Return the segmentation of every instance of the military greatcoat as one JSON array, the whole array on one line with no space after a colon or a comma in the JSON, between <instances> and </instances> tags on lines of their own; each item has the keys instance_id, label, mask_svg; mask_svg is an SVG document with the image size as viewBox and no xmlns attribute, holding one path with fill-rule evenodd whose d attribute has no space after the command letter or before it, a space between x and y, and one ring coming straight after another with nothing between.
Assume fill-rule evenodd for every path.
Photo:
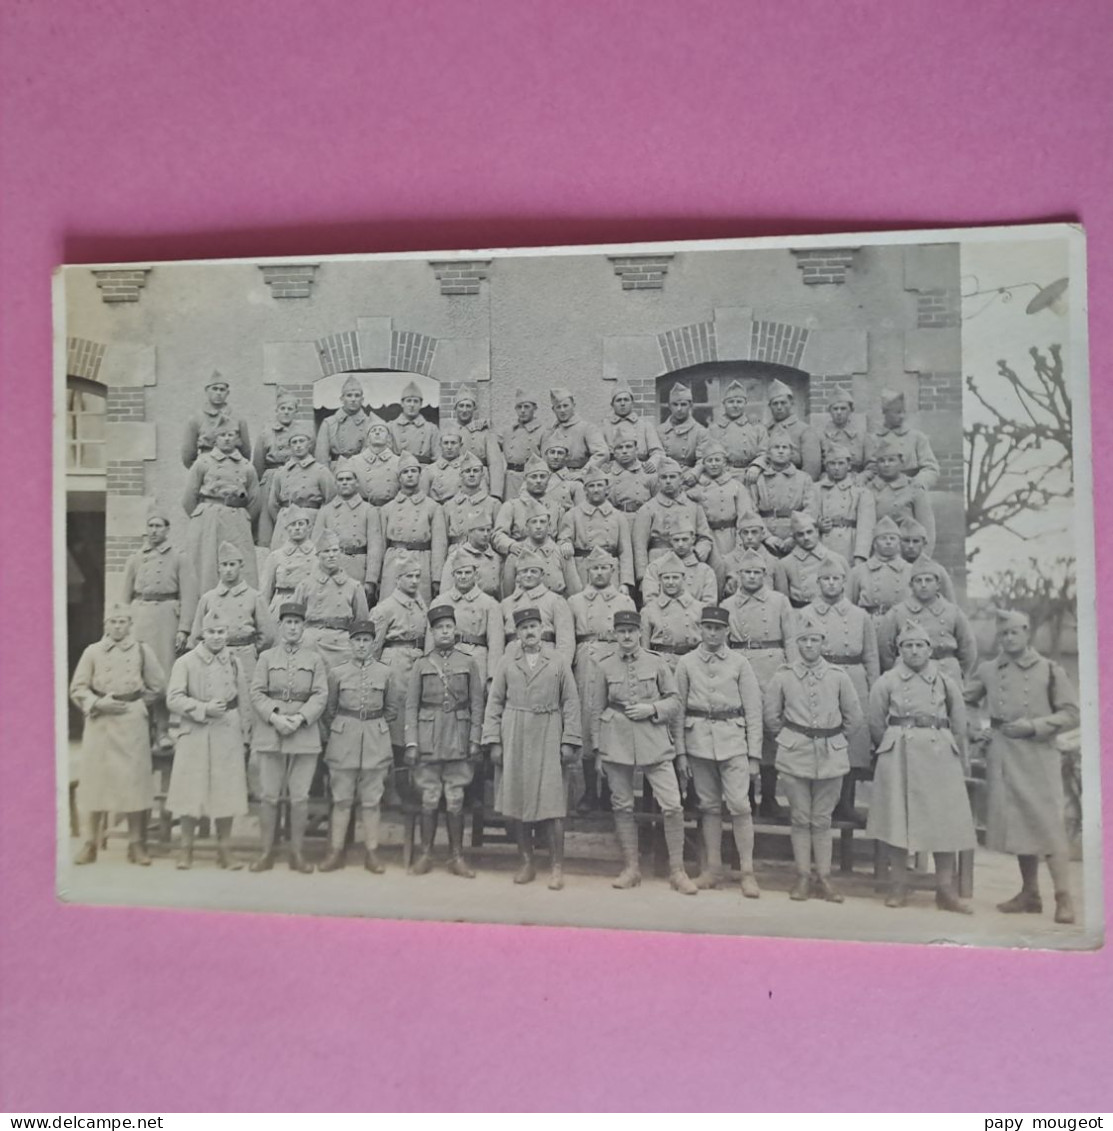
<instances>
[{"instance_id":1,"label":"military greatcoat","mask_svg":"<svg viewBox=\"0 0 1113 1131\"><path fill-rule=\"evenodd\" d=\"M634 584L633 557L629 526L623 515L608 500L597 506L584 500L563 515L557 541L573 545L574 563L582 585L589 584L587 556L598 546L616 558L618 563L616 582L630 586Z\"/></svg>"},{"instance_id":2,"label":"military greatcoat","mask_svg":"<svg viewBox=\"0 0 1113 1131\"><path fill-rule=\"evenodd\" d=\"M357 494L347 498L337 496L318 510L313 533L314 541L326 532L335 533L340 539L342 555L341 568L359 584L377 583L381 573L384 551L383 539L379 512Z\"/></svg>"},{"instance_id":3,"label":"military greatcoat","mask_svg":"<svg viewBox=\"0 0 1113 1131\"><path fill-rule=\"evenodd\" d=\"M427 622L427 606L420 596L409 597L396 589L374 607L369 616L376 628L376 647L382 660L390 669L386 700L392 745L400 748L404 746L404 717L409 675L413 665L422 654Z\"/></svg>"},{"instance_id":4,"label":"military greatcoat","mask_svg":"<svg viewBox=\"0 0 1113 1131\"><path fill-rule=\"evenodd\" d=\"M439 580L447 552L447 536L443 510L431 499L420 491L409 495L401 493L381 508L380 515L385 550L381 579L381 591L391 593L397 582L399 557L417 558L421 565L421 594L427 603L431 598L433 582Z\"/></svg>"},{"instance_id":5,"label":"military greatcoat","mask_svg":"<svg viewBox=\"0 0 1113 1131\"><path fill-rule=\"evenodd\" d=\"M237 450L229 454L214 449L199 456L189 472L183 507L190 517L187 554L192 563L199 591L204 592L216 585L219 546L226 540L238 548L244 557L243 577L253 588L257 586L258 572L250 519L257 511L260 501L258 481L254 468Z\"/></svg>"},{"instance_id":6,"label":"military greatcoat","mask_svg":"<svg viewBox=\"0 0 1113 1131\"><path fill-rule=\"evenodd\" d=\"M148 545L129 558L125 566L123 599L131 605L133 616L133 634L136 640L151 646L164 672L168 672L176 659L175 640L177 632L189 633L199 597L191 562L166 542L156 547Z\"/></svg>"}]
</instances>

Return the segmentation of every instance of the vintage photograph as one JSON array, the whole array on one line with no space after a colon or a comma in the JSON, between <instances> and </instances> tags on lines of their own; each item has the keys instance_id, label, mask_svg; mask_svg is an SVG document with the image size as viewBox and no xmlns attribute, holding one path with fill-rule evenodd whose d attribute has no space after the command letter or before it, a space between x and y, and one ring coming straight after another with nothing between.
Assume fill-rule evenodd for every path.
<instances>
[{"instance_id":1,"label":"vintage photograph","mask_svg":"<svg viewBox=\"0 0 1113 1131\"><path fill-rule=\"evenodd\" d=\"M1093 547L1084 234L1073 224L816 237L335 257L64 266L55 275L58 896L66 902L876 941L1088 950L1103 944Z\"/></svg>"}]
</instances>

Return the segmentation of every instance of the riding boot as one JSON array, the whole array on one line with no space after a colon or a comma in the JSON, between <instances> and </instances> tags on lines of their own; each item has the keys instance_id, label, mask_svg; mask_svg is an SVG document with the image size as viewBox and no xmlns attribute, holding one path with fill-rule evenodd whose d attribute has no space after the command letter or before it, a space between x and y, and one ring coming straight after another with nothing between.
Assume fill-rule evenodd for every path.
<instances>
[{"instance_id":1,"label":"riding boot","mask_svg":"<svg viewBox=\"0 0 1113 1131\"><path fill-rule=\"evenodd\" d=\"M790 839L797 876L789 895L791 899L801 901L809 899L811 894L811 831L809 827L793 825L790 831Z\"/></svg>"},{"instance_id":2,"label":"riding boot","mask_svg":"<svg viewBox=\"0 0 1113 1131\"><path fill-rule=\"evenodd\" d=\"M859 827L863 826L864 822L858 813L855 804L857 779L854 771L852 770L843 776L840 792L840 797L832 813L833 819L844 822L851 823Z\"/></svg>"},{"instance_id":3,"label":"riding boot","mask_svg":"<svg viewBox=\"0 0 1113 1131\"><path fill-rule=\"evenodd\" d=\"M997 910L1004 913L1042 913L1043 908L1038 885L1038 871L1039 857L1034 855L1018 855L1018 864L1022 879L1022 886L1020 892L1010 899L997 905Z\"/></svg>"},{"instance_id":4,"label":"riding boot","mask_svg":"<svg viewBox=\"0 0 1113 1131\"><path fill-rule=\"evenodd\" d=\"M374 874L381 874L386 870L377 854L381 819L381 811L378 805L373 807L365 806L362 810L362 819L365 849L365 869Z\"/></svg>"},{"instance_id":5,"label":"riding boot","mask_svg":"<svg viewBox=\"0 0 1113 1131\"><path fill-rule=\"evenodd\" d=\"M261 854L249 865L249 870L256 873L271 870L275 861L275 839L277 827L277 807L275 803L264 801L260 803L259 816L261 843Z\"/></svg>"},{"instance_id":6,"label":"riding boot","mask_svg":"<svg viewBox=\"0 0 1113 1131\"><path fill-rule=\"evenodd\" d=\"M330 834L330 847L325 859L318 866L318 870L322 872L330 872L344 868L346 849L346 841L351 815L351 805L333 804L331 817Z\"/></svg>"},{"instance_id":7,"label":"riding boot","mask_svg":"<svg viewBox=\"0 0 1113 1131\"><path fill-rule=\"evenodd\" d=\"M564 886L563 873L564 847L564 819L555 818L548 821L548 835L551 871L548 888L555 891L562 890Z\"/></svg>"},{"instance_id":8,"label":"riding boot","mask_svg":"<svg viewBox=\"0 0 1113 1131\"><path fill-rule=\"evenodd\" d=\"M412 867L412 875L423 875L429 873L433 867L433 845L436 833L438 820L438 810L429 810L423 809L420 816L420 830L422 842L422 850L419 857Z\"/></svg>"},{"instance_id":9,"label":"riding boot","mask_svg":"<svg viewBox=\"0 0 1113 1131\"><path fill-rule=\"evenodd\" d=\"M196 818L183 815L180 819L180 835L181 841L179 855L176 864L178 870L188 870L192 867L195 831L197 822Z\"/></svg>"},{"instance_id":10,"label":"riding boot","mask_svg":"<svg viewBox=\"0 0 1113 1131\"><path fill-rule=\"evenodd\" d=\"M684 812L676 812L664 814L664 830L670 870L670 886L681 894L690 895L698 894L698 887L688 876L684 867Z\"/></svg>"},{"instance_id":11,"label":"riding boot","mask_svg":"<svg viewBox=\"0 0 1113 1131\"><path fill-rule=\"evenodd\" d=\"M761 796L759 815L764 819L780 819L784 817L786 811L776 802L777 770L774 764L762 764L760 768Z\"/></svg>"},{"instance_id":12,"label":"riding boot","mask_svg":"<svg viewBox=\"0 0 1113 1131\"><path fill-rule=\"evenodd\" d=\"M584 813L596 811L599 807L598 782L598 774L595 757L584 757L581 762L584 781L584 791L578 806L578 811Z\"/></svg>"},{"instance_id":13,"label":"riding boot","mask_svg":"<svg viewBox=\"0 0 1113 1131\"><path fill-rule=\"evenodd\" d=\"M890 876L890 889L885 901L885 906L891 908L904 908L907 904L907 873L908 853L904 848L887 844L886 849L888 857Z\"/></svg>"},{"instance_id":14,"label":"riding boot","mask_svg":"<svg viewBox=\"0 0 1113 1131\"><path fill-rule=\"evenodd\" d=\"M614 816L616 837L624 860L624 867L620 874L612 883L612 887L619 889L626 889L638 886L641 882L636 822L632 812L615 811Z\"/></svg>"},{"instance_id":15,"label":"riding boot","mask_svg":"<svg viewBox=\"0 0 1113 1131\"><path fill-rule=\"evenodd\" d=\"M829 902L840 903L844 902L844 896L831 883L830 876L832 857L832 830L828 827L824 829L812 829L813 850L817 873L813 882L813 888L816 896Z\"/></svg>"},{"instance_id":16,"label":"riding boot","mask_svg":"<svg viewBox=\"0 0 1113 1131\"><path fill-rule=\"evenodd\" d=\"M129 843L128 844L127 855L129 862L144 866L150 866L151 860L142 844L143 826L147 816L146 811L128 812L127 817Z\"/></svg>"},{"instance_id":17,"label":"riding boot","mask_svg":"<svg viewBox=\"0 0 1113 1131\"><path fill-rule=\"evenodd\" d=\"M96 862L98 853L98 846L101 833L102 815L99 811L88 814L86 821L86 839L74 861L75 865L84 865Z\"/></svg>"},{"instance_id":18,"label":"riding boot","mask_svg":"<svg viewBox=\"0 0 1113 1131\"><path fill-rule=\"evenodd\" d=\"M532 882L535 878L536 873L534 864L533 831L532 825L518 820L515 824L515 831L520 860L520 866L512 881L516 884L524 884Z\"/></svg>"},{"instance_id":19,"label":"riding boot","mask_svg":"<svg viewBox=\"0 0 1113 1131\"><path fill-rule=\"evenodd\" d=\"M701 815L701 831L705 854L705 865L696 881L698 887L703 890L719 888L723 880L723 869L721 849L722 835L722 818L719 812L710 813L706 812Z\"/></svg>"},{"instance_id":20,"label":"riding boot","mask_svg":"<svg viewBox=\"0 0 1113 1131\"><path fill-rule=\"evenodd\" d=\"M956 855L952 852L935 852L934 856L936 875L936 886L935 901L938 909L961 914L973 914L973 908L959 898L955 885Z\"/></svg>"},{"instance_id":21,"label":"riding boot","mask_svg":"<svg viewBox=\"0 0 1113 1131\"><path fill-rule=\"evenodd\" d=\"M243 863L232 856L230 842L232 823L232 818L228 817L215 819L215 824L217 839L217 859L219 867L226 870L234 871L243 869Z\"/></svg>"},{"instance_id":22,"label":"riding boot","mask_svg":"<svg viewBox=\"0 0 1113 1131\"><path fill-rule=\"evenodd\" d=\"M741 890L744 897L752 899L759 898L761 893L754 874L753 856L754 852L754 827L752 815L748 813L732 816L732 827L735 844L740 858L741 882Z\"/></svg>"},{"instance_id":23,"label":"riding boot","mask_svg":"<svg viewBox=\"0 0 1113 1131\"><path fill-rule=\"evenodd\" d=\"M290 837L289 866L291 870L304 874L311 874L315 867L304 858L304 841L308 818L308 801L303 801L291 802L290 809Z\"/></svg>"},{"instance_id":24,"label":"riding boot","mask_svg":"<svg viewBox=\"0 0 1113 1131\"><path fill-rule=\"evenodd\" d=\"M447 868L450 873L463 878L475 878L476 873L469 865L463 855L464 827L464 815L461 811L451 812L446 813L446 823L450 847L450 860Z\"/></svg>"}]
</instances>

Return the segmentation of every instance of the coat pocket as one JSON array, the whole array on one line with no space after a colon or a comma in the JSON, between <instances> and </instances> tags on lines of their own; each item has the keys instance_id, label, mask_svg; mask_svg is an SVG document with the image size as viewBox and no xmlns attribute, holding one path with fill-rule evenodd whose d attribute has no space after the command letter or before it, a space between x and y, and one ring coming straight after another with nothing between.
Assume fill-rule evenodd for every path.
<instances>
[{"instance_id":1,"label":"coat pocket","mask_svg":"<svg viewBox=\"0 0 1113 1131\"><path fill-rule=\"evenodd\" d=\"M607 707L600 713L599 718L601 723L610 723L615 717L615 711L613 708Z\"/></svg>"},{"instance_id":2,"label":"coat pocket","mask_svg":"<svg viewBox=\"0 0 1113 1131\"><path fill-rule=\"evenodd\" d=\"M876 751L877 755L889 752L895 747L897 736L893 727L889 727Z\"/></svg>"},{"instance_id":3,"label":"coat pocket","mask_svg":"<svg viewBox=\"0 0 1113 1131\"><path fill-rule=\"evenodd\" d=\"M330 729L331 733L340 734L344 732L347 720L343 718L338 717L333 719Z\"/></svg>"}]
</instances>

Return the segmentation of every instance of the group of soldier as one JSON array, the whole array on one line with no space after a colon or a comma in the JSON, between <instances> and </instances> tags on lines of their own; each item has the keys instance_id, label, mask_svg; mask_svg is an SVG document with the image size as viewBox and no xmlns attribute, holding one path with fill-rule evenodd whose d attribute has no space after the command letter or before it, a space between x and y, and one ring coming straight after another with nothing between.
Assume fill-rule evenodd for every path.
<instances>
[{"instance_id":1,"label":"group of soldier","mask_svg":"<svg viewBox=\"0 0 1113 1131\"><path fill-rule=\"evenodd\" d=\"M515 883L534 880L535 825L547 834L551 889L563 888L564 825L570 804L591 808L606 788L624 864L615 888L640 884L635 789L646 781L661 811L672 887L685 894L723 885L723 809L729 815L745 898L760 897L754 866L754 816L778 817L778 780L788 803L797 899L844 900L831 878L833 820L857 821L855 781L874 778L865 833L889 846L892 881L886 905L905 906L908 853L935 853L938 908L969 914L955 887L956 854L976 846L967 788L967 704L985 701L989 714L986 845L1019 856L1022 888L1000 911L1039 912L1038 859L1050 863L1058 922L1073 922L1055 734L1078 724L1076 695L1063 669L1035 652L1023 613L1000 611L998 657L983 663L948 574L932 556L936 529L929 493L940 471L928 438L906 424L903 395L884 392L882 428L869 433L856 422L850 390L832 393L823 430L798 419L790 387L772 380L762 423L750 419L744 385L727 386L720 415L705 428L693 417L691 390L674 383L662 425L637 415L631 390L619 383L601 426L581 418L568 389L552 390L553 423L538 421L536 399L518 391L514 425L500 436L477 413L477 389L460 389L450 422L429 421L415 383L402 390L400 415L388 424L364 404L363 384L353 376L316 434L285 395L252 448L247 424L228 407L229 383L215 372L205 385L206 403L185 430L187 548L169 546L170 513L152 503L145 546L126 564L123 604L108 608L105 637L83 653L70 692L86 717L79 803L89 827L76 863L95 861L107 813L128 814L130 861L144 865L152 747L174 753L166 805L180 820L179 868L191 867L197 821L213 818L220 867L241 868L230 847L232 819L247 812L248 780L260 799L261 846L252 871L275 865L280 800L289 800L289 867L311 873L305 850L309 791L323 751L332 802L328 852L318 870L339 869L358 802L368 871L380 873L379 814L391 771L408 766L421 806L421 851L411 871L429 873L442 801L454 874L475 876L463 852L463 797L485 755L495 770L495 807L514 828L521 859ZM703 865L695 883L684 870L684 796L690 785L700 814Z\"/></svg>"}]
</instances>

